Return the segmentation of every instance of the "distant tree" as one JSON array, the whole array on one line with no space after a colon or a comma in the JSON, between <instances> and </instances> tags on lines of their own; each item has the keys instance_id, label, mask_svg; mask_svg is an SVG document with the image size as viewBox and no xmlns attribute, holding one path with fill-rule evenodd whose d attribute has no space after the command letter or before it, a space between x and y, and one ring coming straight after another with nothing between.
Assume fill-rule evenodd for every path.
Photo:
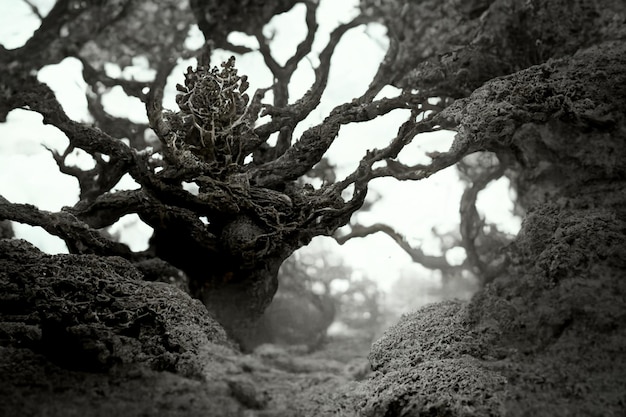
<instances>
[{"instance_id":1,"label":"distant tree","mask_svg":"<svg viewBox=\"0 0 626 417\"><path fill-rule=\"evenodd\" d=\"M278 274L279 288L272 302L243 341L248 349L262 343L275 343L289 345L306 345L312 349L319 348L326 339L328 329L335 322L341 323L346 330L360 332L371 338L379 330L381 325L382 293L375 282L365 277L359 276L337 256L325 250L297 251L283 263Z\"/></svg>"},{"instance_id":2,"label":"distant tree","mask_svg":"<svg viewBox=\"0 0 626 417\"><path fill-rule=\"evenodd\" d=\"M335 296L338 300L339 311L336 318L337 322L343 324L348 332L357 332L366 337L372 340L381 330L384 323L385 305L384 292L381 290L376 282L366 276L360 276L349 279L349 284L345 290L338 292Z\"/></svg>"}]
</instances>

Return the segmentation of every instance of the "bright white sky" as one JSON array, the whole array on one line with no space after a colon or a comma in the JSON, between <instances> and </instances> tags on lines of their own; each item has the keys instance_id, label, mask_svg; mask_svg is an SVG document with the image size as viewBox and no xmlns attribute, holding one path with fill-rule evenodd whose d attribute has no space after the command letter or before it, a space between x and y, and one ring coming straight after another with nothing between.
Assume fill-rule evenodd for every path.
<instances>
[{"instance_id":1,"label":"bright white sky","mask_svg":"<svg viewBox=\"0 0 626 417\"><path fill-rule=\"evenodd\" d=\"M46 210L57 210L66 205L72 205L77 201L78 187L75 178L60 174L52 157L41 145L63 151L68 139L54 127L43 125L38 114L23 110L13 110L5 124L0 124L0 194L13 202L32 203ZM356 214L352 219L366 225L377 222L387 223L406 235L412 244L421 246L427 253L438 254L439 248L431 230L447 231L459 226L459 199L463 190L455 169L450 168L419 182L399 182L392 179L378 179L371 183L371 194L384 197L370 211ZM364 92L384 55L388 43L382 26L377 23L352 29L346 34L335 52L329 83L320 105L302 124L297 133L322 120L334 106L351 100ZM347 263L387 288L402 274L411 273L426 277L430 272L413 263L408 256L385 235L379 234L363 239L355 239L340 247L330 238L316 238L306 250L325 247L344 257ZM368 149L386 146L408 114L407 110L399 110L369 122L345 126L327 155L337 166L338 179L351 172ZM89 121L84 94L86 87L81 75L81 63L69 57L60 64L43 68L38 78L51 86L69 116L77 120ZM31 35L40 23L26 4L19 0L0 0L0 42L7 48L20 47ZM305 7L301 3L290 11L274 18L265 29L267 35L275 35L271 44L273 56L281 63L291 56L306 30L304 22ZM482 192L478 202L478 211L503 230L516 234L521 221L512 215L512 204L506 179L501 179ZM355 16L357 0L321 0L318 15L320 26L314 46L314 52L323 49L331 29ZM429 162L424 152L448 150L453 137L452 131L419 136L401 155L401 161L406 163ZM258 51L236 57L239 74L248 74L252 92L255 88L270 86L272 79ZM106 95L105 106L111 114L128 117L136 121L146 121L145 108L137 99L129 100L120 89L115 89ZM49 253L67 252L63 242L38 229L23 225L14 225L18 236L27 239ZM317 66L317 56L315 52L299 68L294 77L290 92L292 101L297 100L309 87L313 79L312 64ZM127 216L123 221L135 227L126 227L122 239L137 251L146 247L150 229L134 217ZM110 76L150 77L145 60L136 59L133 66L122 70L114 65L106 66ZM170 89L166 92L165 107L176 109L174 85L181 81L184 70L190 62L181 62L170 78ZM240 33L232 33L230 39L234 43L255 46L257 40ZM202 34L194 27L187 41L190 47L199 47L203 41ZM52 6L52 0L39 0L40 11L45 14ZM227 51L217 51L213 65L233 54ZM116 189L137 188L132 180L125 179ZM91 163L77 152L75 162L88 167ZM389 87L382 92L389 96L396 94L395 88Z\"/></svg>"}]
</instances>

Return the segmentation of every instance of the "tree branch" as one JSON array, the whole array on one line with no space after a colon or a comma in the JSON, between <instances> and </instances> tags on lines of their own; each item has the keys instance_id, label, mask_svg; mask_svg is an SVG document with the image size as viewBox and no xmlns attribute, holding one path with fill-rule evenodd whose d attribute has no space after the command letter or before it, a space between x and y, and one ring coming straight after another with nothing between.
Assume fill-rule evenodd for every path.
<instances>
[{"instance_id":1,"label":"tree branch","mask_svg":"<svg viewBox=\"0 0 626 417\"><path fill-rule=\"evenodd\" d=\"M75 166L66 166L65 159L75 148L70 144L62 155L55 150L46 147L56 162L60 172L73 176L77 179L79 183L80 192L79 199L89 201L106 192L110 191L129 170L130 165L128 161L113 158L107 163L100 154L93 155L96 164L94 168L86 171Z\"/></svg>"},{"instance_id":2,"label":"tree branch","mask_svg":"<svg viewBox=\"0 0 626 417\"><path fill-rule=\"evenodd\" d=\"M103 228L113 224L124 215L132 213L137 213L141 219L156 230L177 230L186 234L187 239L206 250L215 250L218 245L216 236L210 232L210 227L202 223L197 212L173 205L169 206L154 198L142 189L103 194L93 202L81 201L73 207L64 209L69 213L79 218L87 224L95 228Z\"/></svg>"},{"instance_id":3,"label":"tree branch","mask_svg":"<svg viewBox=\"0 0 626 417\"><path fill-rule=\"evenodd\" d=\"M484 220L481 219L476 208L476 202L478 193L484 189L490 182L499 178L504 174L505 168L503 164L499 163L496 167L479 173L477 177L473 179L472 185L465 189L461 199L460 206L461 223L460 228L462 240L462 245L466 252L468 262L470 266L483 283L489 282L497 271L491 270L489 265L484 262L479 255L476 240L483 232Z\"/></svg>"},{"instance_id":4,"label":"tree branch","mask_svg":"<svg viewBox=\"0 0 626 417\"><path fill-rule=\"evenodd\" d=\"M273 87L274 99L273 107L278 108L285 108L289 102L289 84L293 75L299 64L311 50L312 46L318 26L316 18L317 3L310 2L306 2L306 16L307 34L305 38L297 47L295 54L288 59L284 66L277 63L272 56L268 43L263 34L261 28L255 33L260 46L259 50L264 58L265 63L272 73L274 77L274 83ZM270 157L272 160L281 155L290 147L291 143L293 130L297 121L295 123L282 127L279 131L277 142Z\"/></svg>"},{"instance_id":5,"label":"tree branch","mask_svg":"<svg viewBox=\"0 0 626 417\"><path fill-rule=\"evenodd\" d=\"M421 248L411 246L406 240L403 235L399 233L389 226L381 223L377 223L369 226L357 225L352 225L349 233L342 236L334 236L335 240L342 245L351 239L365 237L380 232L385 234L395 241L398 246L408 254L414 262L420 264L426 268L435 270L449 271L455 269L462 269L462 266L450 265L444 256L438 256L426 255Z\"/></svg>"},{"instance_id":6,"label":"tree branch","mask_svg":"<svg viewBox=\"0 0 626 417\"><path fill-rule=\"evenodd\" d=\"M315 80L312 86L305 95L293 104L283 108L277 108L266 104L263 115L272 115L272 120L266 124L256 128L255 132L260 138L265 140L270 134L280 130L284 125L294 126L308 116L309 113L318 105L327 84L331 58L337 45L345 33L349 30L360 25L372 20L363 16L359 16L350 22L339 26L332 32L328 43L319 56L320 64L315 70Z\"/></svg>"},{"instance_id":7,"label":"tree branch","mask_svg":"<svg viewBox=\"0 0 626 417\"><path fill-rule=\"evenodd\" d=\"M66 212L53 213L41 210L30 204L12 204L4 197L0 195L0 220L9 220L41 227L49 233L64 240L71 253L94 254L109 256L121 256L130 259L131 251L127 246L121 243L111 241L105 237L98 231L93 229L70 213Z\"/></svg>"},{"instance_id":8,"label":"tree branch","mask_svg":"<svg viewBox=\"0 0 626 417\"><path fill-rule=\"evenodd\" d=\"M422 103L427 101L420 95L407 93L394 98L385 98L368 103L357 99L350 103L340 105L334 108L329 115L322 123L308 129L303 134L299 140L280 157L275 160L251 169L251 177L257 184L271 188L272 184L294 180L307 173L323 156L336 138L341 125L358 122L368 121L397 109L406 109L421 108L417 113L436 108L427 104ZM402 135L402 140L398 140L383 150L371 153L368 157L371 166L375 162L382 159L387 155L394 157L416 134L432 130L432 123L426 123L421 124L412 131ZM344 188L353 183L356 178L352 176L347 183L343 183Z\"/></svg>"},{"instance_id":9,"label":"tree branch","mask_svg":"<svg viewBox=\"0 0 626 417\"><path fill-rule=\"evenodd\" d=\"M21 81L20 89L5 102L7 112L15 108L26 108L42 115L44 124L50 124L60 129L69 138L71 146L82 149L92 155L98 154L105 154L118 159L129 162L134 157L131 149L120 141L110 136L101 130L72 120L67 116L50 88L46 85L39 82L35 77L29 76Z\"/></svg>"},{"instance_id":10,"label":"tree branch","mask_svg":"<svg viewBox=\"0 0 626 417\"><path fill-rule=\"evenodd\" d=\"M142 90L150 85L150 83L109 77L104 71L96 69L85 59L81 57L78 57L83 66L83 77L86 83L89 84L94 92L98 92L98 84L109 88L117 86L120 86L127 95L144 100L145 95Z\"/></svg>"},{"instance_id":11,"label":"tree branch","mask_svg":"<svg viewBox=\"0 0 626 417\"><path fill-rule=\"evenodd\" d=\"M32 1L28 0L21 0L28 5L33 13L34 14L41 20L45 19L44 18L39 9Z\"/></svg>"}]
</instances>

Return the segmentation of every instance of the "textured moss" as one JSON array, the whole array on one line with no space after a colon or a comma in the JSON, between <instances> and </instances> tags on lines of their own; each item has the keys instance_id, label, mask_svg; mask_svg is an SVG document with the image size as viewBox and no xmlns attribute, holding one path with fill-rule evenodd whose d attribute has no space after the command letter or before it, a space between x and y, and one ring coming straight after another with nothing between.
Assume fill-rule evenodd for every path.
<instances>
[{"instance_id":1,"label":"textured moss","mask_svg":"<svg viewBox=\"0 0 626 417\"><path fill-rule=\"evenodd\" d=\"M367 384L369 394L361 405L364 416L395 415L450 415L461 416L498 414L503 405L506 378L488 367L489 360L476 358L489 358L489 334L474 331L469 325L467 303L450 301L431 305L403 317L398 324L389 329L382 338L373 345L370 357L372 368L376 371L373 377Z\"/></svg>"},{"instance_id":2,"label":"textured moss","mask_svg":"<svg viewBox=\"0 0 626 417\"><path fill-rule=\"evenodd\" d=\"M516 243L520 258L511 270L511 276L497 280L472 302L472 317L479 323L489 321L496 323L500 333L497 343L501 350L511 352L505 360L494 364L495 368L510 381L506 403L507 415L619 415L626 401L626 353L623 347L626 343L626 286L624 282L626 237L626 216L624 210L566 209L548 205L537 209L525 221L523 231ZM551 224L543 240L537 230L546 230L546 224Z\"/></svg>"},{"instance_id":3,"label":"textured moss","mask_svg":"<svg viewBox=\"0 0 626 417\"><path fill-rule=\"evenodd\" d=\"M364 385L359 408L365 416L399 415L406 416L438 415L455 416L524 416L621 415L626 403L626 283L623 278L626 267L626 209L571 208L578 201L574 199L564 207L545 205L534 210L525 220L522 231L510 251L514 260L506 276L499 277L469 303L447 302L432 305L405 316L372 346L370 361L375 373Z\"/></svg>"},{"instance_id":4,"label":"textured moss","mask_svg":"<svg viewBox=\"0 0 626 417\"><path fill-rule=\"evenodd\" d=\"M85 255L45 255L25 241L0 239L0 407L0 415L57 416L108 416L118 414L128 416L174 416L207 415L220 417L265 416L310 416L354 415L352 394L356 389L347 365L334 360L295 355L280 349L268 358L266 354L244 355L232 347L224 331L209 315L204 306L173 285L157 282L146 282L130 263L120 258Z\"/></svg>"},{"instance_id":5,"label":"textured moss","mask_svg":"<svg viewBox=\"0 0 626 417\"><path fill-rule=\"evenodd\" d=\"M626 42L610 41L580 51L569 58L553 60L486 83L467 98L458 100L444 111L444 116L453 118L458 131L455 147L472 150L486 149L496 152L515 169L512 179L519 196L518 204L527 213L517 240L507 248L508 269L466 304L455 302L437 304L405 316L374 345L369 359L377 372L364 384L360 411L367 416L413 416L434 415L457 416L620 416L626 411L626 299L626 181Z\"/></svg>"},{"instance_id":6,"label":"textured moss","mask_svg":"<svg viewBox=\"0 0 626 417\"><path fill-rule=\"evenodd\" d=\"M484 348L468 333L466 305L461 302L449 301L427 306L414 313L406 315L394 326L387 331L383 337L374 343L369 357L373 370L383 372L409 365L414 366L422 362L437 359L456 359L465 354L480 355Z\"/></svg>"},{"instance_id":7,"label":"textured moss","mask_svg":"<svg viewBox=\"0 0 626 417\"><path fill-rule=\"evenodd\" d=\"M202 304L176 288L164 283L142 281L140 273L122 258L103 258L87 255L44 255L25 242L17 240L0 240L2 272L0 276L2 291L2 320L0 324L5 346L27 346L48 356L58 363L73 369L102 371L117 365L146 362L154 369L186 370L183 374L201 374L202 367L186 364L185 354L196 353L208 344L229 345L224 330L210 317Z\"/></svg>"}]
</instances>

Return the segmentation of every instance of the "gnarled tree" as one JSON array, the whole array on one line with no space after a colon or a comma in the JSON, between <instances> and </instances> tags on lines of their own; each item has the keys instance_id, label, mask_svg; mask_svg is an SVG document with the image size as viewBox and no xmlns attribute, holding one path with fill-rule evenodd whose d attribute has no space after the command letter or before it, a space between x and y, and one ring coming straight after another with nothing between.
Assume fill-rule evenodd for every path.
<instances>
[{"instance_id":1,"label":"gnarled tree","mask_svg":"<svg viewBox=\"0 0 626 417\"><path fill-rule=\"evenodd\" d=\"M318 105L327 84L331 59L337 44L348 30L375 20L367 12L336 28L320 54L313 84L305 95L290 104L287 86L299 63L310 53L316 30L316 1L305 1L308 34L284 66L274 60L261 28L274 15L290 8L297 2L251 2L231 8L212 2L192 2L190 11L174 2L83 2L59 1L42 21L41 26L22 48L1 51L3 101L0 107L2 121L12 109L23 108L42 114L46 124L54 125L67 135L70 144L64 153L51 152L62 171L80 180L80 202L57 213L47 213L33 206L11 203L3 198L0 205L0 218L36 225L65 240L71 252L121 256L142 265L153 260L164 261L186 272L192 291L234 336L262 313L276 292L278 266L294 251L319 235L332 235L363 204L370 179L387 176L423 178L455 162L462 153L441 155L424 167L399 167L394 158L418 133L440 129L434 117L446 105L443 98L440 105L428 104L429 93L405 89L397 98L374 98L389 81L389 74L399 57L399 41L395 40L365 94L337 107L320 123L305 130L300 137L293 137L294 128ZM342 125L370 120L396 109L411 109L411 116L386 148L369 151L355 171L344 179L315 188L298 180L318 164L337 136ZM88 98L94 125L70 120L49 87L36 79L37 70L71 56L83 62L83 75L91 90ZM241 30L257 37L265 61L274 76L273 103L263 101L267 89L260 89L248 96L248 77L238 73L234 57L215 68L209 63L213 46L229 47L226 37L231 30ZM154 229L149 250L138 253L98 232L132 212ZM145 102L149 126L106 115L99 96L104 89L120 85L128 95ZM106 61L126 65L136 55L144 55L156 71L155 80L145 83L109 77L102 67ZM176 112L162 109L163 90L177 58L197 56L198 66L180 75ZM65 164L66 156L76 148L86 151L95 160L95 168L86 171ZM183 42L195 18L208 43L199 51L186 50ZM141 186L137 190L112 192L112 187L127 173ZM151 146L143 139L146 128L157 135L159 141ZM198 193L187 192L183 185L195 183ZM267 142L272 134L278 134L275 146ZM341 197L349 187L353 191L349 198ZM269 121L260 123L259 116L269 116ZM374 168L376 162L386 162L386 166Z\"/></svg>"},{"instance_id":2,"label":"gnarled tree","mask_svg":"<svg viewBox=\"0 0 626 417\"><path fill-rule=\"evenodd\" d=\"M513 103L514 117L499 116L503 110L460 100L491 79L570 54L582 47L616 35L602 28L612 20L583 0L574 2L572 19L557 19L560 8L547 1L518 2L514 1L362 1L359 16L335 29L320 54L312 87L299 99L291 101L287 87L299 63L311 52L316 30L317 1L304 1L308 33L288 62L281 65L273 57L262 27L271 17L292 7L297 1L246 1L233 6L214 1L191 1L190 9L180 2L129 1L84 2L59 0L43 19L40 27L22 48L0 51L0 121L13 109L24 108L42 115L44 123L54 125L70 139L65 153L52 153L62 172L77 177L81 189L80 202L55 214L0 198L0 218L39 226L65 240L71 252L124 257L140 265L164 262L183 270L189 277L191 290L235 337L243 336L247 323L260 315L276 292L278 267L292 252L319 235L333 235L363 205L371 179L390 176L399 180L421 180L459 161L468 154L486 149L496 153L503 167L522 167L529 163L521 144L509 138L518 127L576 111L577 99L565 90L557 94L548 87L528 89L512 84L523 103ZM295 129L319 103L328 81L331 58L342 36L351 29L377 20L388 28L389 49L364 94L334 108L323 121L294 137ZM388 146L366 152L355 171L343 178L316 188L298 180L318 165L344 125L368 121L397 109L410 109L410 116L389 139ZM87 97L94 124L80 123L69 118L49 87L37 80L36 73L45 66L58 63L67 57L75 57L83 63L83 76L91 91ZM259 50L274 78L274 85L249 93L247 77L237 71L234 58L214 67L210 62L212 49L219 46L245 52L229 43L226 36L235 29L257 37ZM431 163L409 166L398 161L398 156L418 134L447 128L461 131L449 152L431 154ZM136 252L98 232L130 213L137 213L154 231L148 251ZM106 115L99 94L115 85L145 103L148 125ZM110 62L125 66L135 56L145 56L156 74L150 83L107 76L103 63ZM197 57L197 66L179 75L178 111L163 110L163 90L178 58ZM74 149L82 149L93 157L96 167L85 171L65 164L66 156ZM208 41L200 50L189 50L183 41L195 21ZM127 173L141 186L138 190L111 192L113 186ZM475 217L465 225L464 246L471 249L478 229ZM491 279L492 270L477 255L471 266ZM387 84L402 89L394 98L376 98ZM493 112L492 118L479 117L474 125L465 119L480 112ZM586 116L605 126L604 113L587 112ZM481 94L504 98L508 91L485 90ZM152 130L159 141L146 143L145 130ZM552 100L546 110L539 111L535 101ZM196 184L198 193L187 192L185 185ZM271 89L274 101L267 102L264 95ZM620 2L607 2L618 11ZM549 79L559 68L544 73Z\"/></svg>"}]
</instances>

